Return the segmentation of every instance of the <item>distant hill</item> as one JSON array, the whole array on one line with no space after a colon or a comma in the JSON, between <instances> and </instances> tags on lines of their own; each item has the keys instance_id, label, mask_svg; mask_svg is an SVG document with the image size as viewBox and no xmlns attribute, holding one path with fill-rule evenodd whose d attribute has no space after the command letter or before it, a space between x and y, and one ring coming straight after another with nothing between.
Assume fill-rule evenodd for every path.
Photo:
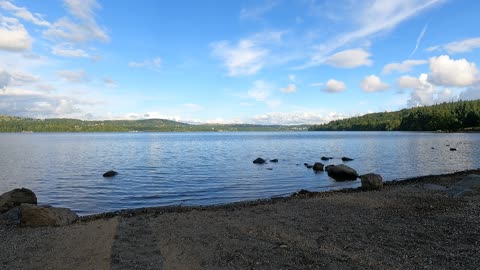
<instances>
[{"instance_id":1,"label":"distant hill","mask_svg":"<svg viewBox=\"0 0 480 270\"><path fill-rule=\"evenodd\" d=\"M326 124L312 126L309 130L314 131L416 131L480 131L480 100L473 101L461 101L414 108L393 112L373 113L351 118L332 121Z\"/></svg>"},{"instance_id":2,"label":"distant hill","mask_svg":"<svg viewBox=\"0 0 480 270\"><path fill-rule=\"evenodd\" d=\"M197 132L202 131L206 132L235 131L306 131L310 127L307 125L287 126L275 125L225 124L209 124L193 125L169 120L159 119L131 120L116 120L94 121L87 121L75 119L65 119L61 118L55 119L45 119L23 118L11 116L0 115L0 132Z\"/></svg>"}]
</instances>

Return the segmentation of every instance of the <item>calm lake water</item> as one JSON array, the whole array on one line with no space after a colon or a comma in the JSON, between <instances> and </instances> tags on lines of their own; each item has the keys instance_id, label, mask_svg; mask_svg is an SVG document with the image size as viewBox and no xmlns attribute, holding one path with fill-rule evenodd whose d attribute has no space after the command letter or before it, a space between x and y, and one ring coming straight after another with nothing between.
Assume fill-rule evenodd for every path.
<instances>
[{"instance_id":1,"label":"calm lake water","mask_svg":"<svg viewBox=\"0 0 480 270\"><path fill-rule=\"evenodd\" d=\"M37 195L39 203L71 208L82 215L128 208L168 205L204 205L289 195L301 189L316 191L359 186L359 180L352 182L335 182L324 173L315 174L311 169L306 169L302 164L320 161L320 156L334 156L333 160L321 163L328 164L342 164L340 157L347 156L356 159L346 163L362 174L372 172L379 173L387 180L401 179L414 176L445 173L480 167L480 134L462 134L387 132L251 132L247 133L106 133L0 134L0 194L17 187L31 188ZM269 159L277 158L280 162L261 165L251 163L257 156ZM112 168L120 173L114 178L103 178L102 174ZM450 151L449 147L456 147L458 151Z\"/></svg>"}]
</instances>

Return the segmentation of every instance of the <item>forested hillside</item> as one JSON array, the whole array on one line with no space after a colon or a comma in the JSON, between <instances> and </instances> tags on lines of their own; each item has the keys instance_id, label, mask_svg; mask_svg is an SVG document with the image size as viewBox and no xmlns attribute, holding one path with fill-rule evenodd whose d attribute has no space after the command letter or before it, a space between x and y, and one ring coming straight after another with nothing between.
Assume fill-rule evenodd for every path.
<instances>
[{"instance_id":1,"label":"forested hillside","mask_svg":"<svg viewBox=\"0 0 480 270\"><path fill-rule=\"evenodd\" d=\"M309 126L295 126L263 125L233 124L229 125L213 124L194 125L167 120L159 119L131 120L86 121L73 119L43 119L23 118L8 116L0 116L0 132L189 132L208 131L212 132L219 131L282 131L307 130Z\"/></svg>"},{"instance_id":2,"label":"forested hillside","mask_svg":"<svg viewBox=\"0 0 480 270\"><path fill-rule=\"evenodd\" d=\"M448 103L444 103L431 106L419 107L393 112L388 112L367 114L362 116L333 121L326 124L312 126L309 130L320 131L333 131L337 130L354 131L435 131L439 130L446 131L453 131L478 129L480 126L480 100L462 101Z\"/></svg>"}]
</instances>

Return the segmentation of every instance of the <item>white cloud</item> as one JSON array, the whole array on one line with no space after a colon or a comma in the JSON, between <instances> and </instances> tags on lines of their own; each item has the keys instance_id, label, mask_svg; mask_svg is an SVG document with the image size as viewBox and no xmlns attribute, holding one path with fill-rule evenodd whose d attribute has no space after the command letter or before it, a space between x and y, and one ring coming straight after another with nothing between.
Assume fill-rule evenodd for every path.
<instances>
[{"instance_id":1,"label":"white cloud","mask_svg":"<svg viewBox=\"0 0 480 270\"><path fill-rule=\"evenodd\" d=\"M273 87L271 84L261 80L256 80L258 81L255 81L253 86L247 93L248 97L255 99L257 101L264 101L271 96Z\"/></svg>"},{"instance_id":2,"label":"white cloud","mask_svg":"<svg viewBox=\"0 0 480 270\"><path fill-rule=\"evenodd\" d=\"M361 84L361 88L366 92L372 92L383 91L389 89L389 85L381 81L381 79L377 76L373 75L369 75L362 80Z\"/></svg>"},{"instance_id":3,"label":"white cloud","mask_svg":"<svg viewBox=\"0 0 480 270\"><path fill-rule=\"evenodd\" d=\"M326 84L325 86L326 86L323 90L330 93L335 93L342 92L346 90L346 86L344 82L333 79L329 79Z\"/></svg>"},{"instance_id":4,"label":"white cloud","mask_svg":"<svg viewBox=\"0 0 480 270\"><path fill-rule=\"evenodd\" d=\"M98 25L95 19L95 11L101 7L95 0L64 0L68 12L75 18L76 22L74 22L69 18L65 17L61 18L54 23L46 30L42 33L47 37L55 39L62 39L71 42L85 42L93 40L98 40L104 42L108 42L110 39L104 28Z\"/></svg>"},{"instance_id":5,"label":"white cloud","mask_svg":"<svg viewBox=\"0 0 480 270\"><path fill-rule=\"evenodd\" d=\"M89 54L83 50L79 49L76 49L73 44L69 43L62 43L53 47L51 53L58 56L69 57L89 57Z\"/></svg>"},{"instance_id":6,"label":"white cloud","mask_svg":"<svg viewBox=\"0 0 480 270\"><path fill-rule=\"evenodd\" d=\"M137 62L133 61L129 62L128 65L129 67L138 68L146 68L151 69L155 71L157 71L161 68L162 62L161 58L160 57L156 57L152 59L147 59L141 62Z\"/></svg>"},{"instance_id":7,"label":"white cloud","mask_svg":"<svg viewBox=\"0 0 480 270\"><path fill-rule=\"evenodd\" d=\"M289 76L288 74L288 79L292 82L294 82L296 80L296 76L292 74L290 74Z\"/></svg>"},{"instance_id":8,"label":"white cloud","mask_svg":"<svg viewBox=\"0 0 480 270\"><path fill-rule=\"evenodd\" d=\"M478 80L477 77L478 71L475 63L471 63L464 59L455 60L446 55L442 55L438 57L434 57L430 58L430 68L429 81L437 85L450 86L460 87L464 87L472 85Z\"/></svg>"},{"instance_id":9,"label":"white cloud","mask_svg":"<svg viewBox=\"0 0 480 270\"><path fill-rule=\"evenodd\" d=\"M371 1L350 1L337 5L340 13L342 8L348 5L353 7L350 8L351 12L346 17L352 21L352 25L358 25L356 30L340 34L325 42L316 46L316 50L309 62L301 67L304 68L319 65L325 62L326 57L336 50L344 46L360 40L364 40L376 34L393 29L402 22L444 1L440 0L428 0L424 1L416 0L404 0L402 1L373 1L373 5Z\"/></svg>"},{"instance_id":10,"label":"white cloud","mask_svg":"<svg viewBox=\"0 0 480 270\"><path fill-rule=\"evenodd\" d=\"M423 38L425 34L427 29L427 25L425 25L417 38L415 47L414 48L409 56L409 58L413 56L418 49L419 46L421 41Z\"/></svg>"},{"instance_id":11,"label":"white cloud","mask_svg":"<svg viewBox=\"0 0 480 270\"><path fill-rule=\"evenodd\" d=\"M295 84L289 84L287 87L283 88L280 89L281 92L286 93L292 93L296 92L297 88Z\"/></svg>"},{"instance_id":12,"label":"white cloud","mask_svg":"<svg viewBox=\"0 0 480 270\"><path fill-rule=\"evenodd\" d=\"M246 121L255 124L282 125L289 125L312 124L319 124L342 118L345 116L334 112L329 113L319 112L289 112L287 113L277 112L268 113L254 116L251 120Z\"/></svg>"},{"instance_id":13,"label":"white cloud","mask_svg":"<svg viewBox=\"0 0 480 270\"><path fill-rule=\"evenodd\" d=\"M2 1L1 3L0 1L0 6L1 8L10 12L16 17L20 18L24 20L35 24L41 26L50 26L50 23L46 21L38 14L33 14L24 7L20 7L16 6L10 2L8 1Z\"/></svg>"},{"instance_id":14,"label":"white cloud","mask_svg":"<svg viewBox=\"0 0 480 270\"><path fill-rule=\"evenodd\" d=\"M382 73L383 74L389 74L395 71L398 72L403 73L411 71L411 70L414 66L423 65L428 63L428 61L424 60L406 60L400 63L390 63L384 66Z\"/></svg>"},{"instance_id":15,"label":"white cloud","mask_svg":"<svg viewBox=\"0 0 480 270\"><path fill-rule=\"evenodd\" d=\"M460 93L459 98L463 100L473 100L480 99L480 85L475 85L477 86L471 87Z\"/></svg>"},{"instance_id":16,"label":"white cloud","mask_svg":"<svg viewBox=\"0 0 480 270\"><path fill-rule=\"evenodd\" d=\"M372 60L370 58L370 53L362 49L350 49L352 50L347 50L339 52L331 56L326 59L325 63L338 68L353 68L361 66L369 66L372 64Z\"/></svg>"},{"instance_id":17,"label":"white cloud","mask_svg":"<svg viewBox=\"0 0 480 270\"><path fill-rule=\"evenodd\" d=\"M52 95L33 91L18 89L8 89L8 90L0 94L0 114L13 115L38 118L59 117L72 117L79 118L85 114L85 113L82 107L91 106L93 103L70 97Z\"/></svg>"},{"instance_id":18,"label":"white cloud","mask_svg":"<svg viewBox=\"0 0 480 270\"><path fill-rule=\"evenodd\" d=\"M216 42L211 44L213 55L221 59L228 70L228 75L232 76L251 75L256 73L264 67L270 52L265 46L271 43L276 43L280 41L282 37L283 32L266 32L257 34L245 39L240 40L236 45L232 45L229 41L224 41Z\"/></svg>"},{"instance_id":19,"label":"white cloud","mask_svg":"<svg viewBox=\"0 0 480 270\"><path fill-rule=\"evenodd\" d=\"M434 85L429 82L429 75L423 73L417 78L409 76L403 76L398 79L398 87L404 89L410 89L411 91L410 96L407 102L407 106L414 107L434 104L448 101L452 101L457 99L453 94L453 92L449 89L437 89Z\"/></svg>"},{"instance_id":20,"label":"white cloud","mask_svg":"<svg viewBox=\"0 0 480 270\"><path fill-rule=\"evenodd\" d=\"M25 28L18 20L14 18L4 17L0 15L0 50L13 51L22 51L31 49L32 45L32 40L29 34Z\"/></svg>"},{"instance_id":21,"label":"white cloud","mask_svg":"<svg viewBox=\"0 0 480 270\"><path fill-rule=\"evenodd\" d=\"M89 80L87 73L83 70L63 70L58 72L58 76L65 80L66 81L73 83L80 83L85 82Z\"/></svg>"},{"instance_id":22,"label":"white cloud","mask_svg":"<svg viewBox=\"0 0 480 270\"><path fill-rule=\"evenodd\" d=\"M104 84L108 87L117 87L117 83L111 78L107 77L104 77L102 80Z\"/></svg>"},{"instance_id":23,"label":"white cloud","mask_svg":"<svg viewBox=\"0 0 480 270\"><path fill-rule=\"evenodd\" d=\"M420 84L419 80L418 78L406 75L402 76L397 80L397 84L399 88L404 89L412 89L417 88Z\"/></svg>"},{"instance_id":24,"label":"white cloud","mask_svg":"<svg viewBox=\"0 0 480 270\"><path fill-rule=\"evenodd\" d=\"M8 86L9 86L11 79L11 75L5 71L0 71L0 90L5 91L7 87Z\"/></svg>"},{"instance_id":25,"label":"white cloud","mask_svg":"<svg viewBox=\"0 0 480 270\"><path fill-rule=\"evenodd\" d=\"M263 15L267 13L271 10L277 5L278 5L278 1L271 0L267 0L262 4L255 6L254 6L247 8L242 8L240 14L240 18L243 19L260 19Z\"/></svg>"},{"instance_id":26,"label":"white cloud","mask_svg":"<svg viewBox=\"0 0 480 270\"><path fill-rule=\"evenodd\" d=\"M440 51L444 50L450 54L463 53L469 52L474 50L480 48L480 37L475 37L477 38L472 38L459 41L452 42L444 45L440 45L434 46L427 48L427 51Z\"/></svg>"}]
</instances>

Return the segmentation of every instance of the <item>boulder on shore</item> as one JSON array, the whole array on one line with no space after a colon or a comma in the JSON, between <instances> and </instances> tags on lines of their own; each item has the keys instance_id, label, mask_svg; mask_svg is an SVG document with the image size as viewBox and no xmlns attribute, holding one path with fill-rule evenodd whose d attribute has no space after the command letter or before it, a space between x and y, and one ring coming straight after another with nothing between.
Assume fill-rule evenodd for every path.
<instances>
[{"instance_id":1,"label":"boulder on shore","mask_svg":"<svg viewBox=\"0 0 480 270\"><path fill-rule=\"evenodd\" d=\"M347 157L342 157L341 160L344 161L353 161L354 159Z\"/></svg>"},{"instance_id":2,"label":"boulder on shore","mask_svg":"<svg viewBox=\"0 0 480 270\"><path fill-rule=\"evenodd\" d=\"M37 198L34 192L30 190L25 188L21 188L19 189L17 188L5 193L1 195L0 196L0 213L2 213L6 212L11 209L20 205L23 203L36 205L37 203Z\"/></svg>"},{"instance_id":3,"label":"boulder on shore","mask_svg":"<svg viewBox=\"0 0 480 270\"><path fill-rule=\"evenodd\" d=\"M316 172L325 170L324 169L324 164L320 163L321 162L316 162L313 166L313 170Z\"/></svg>"},{"instance_id":4,"label":"boulder on shore","mask_svg":"<svg viewBox=\"0 0 480 270\"><path fill-rule=\"evenodd\" d=\"M330 177L337 181L352 181L357 179L358 177L358 173L352 168L348 166L341 164L339 165L330 165L326 167L326 171Z\"/></svg>"},{"instance_id":5,"label":"boulder on shore","mask_svg":"<svg viewBox=\"0 0 480 270\"><path fill-rule=\"evenodd\" d=\"M383 179L381 175L372 173L368 173L370 174L367 174L359 176L361 180L362 189L367 190L380 190L383 186Z\"/></svg>"},{"instance_id":6,"label":"boulder on shore","mask_svg":"<svg viewBox=\"0 0 480 270\"><path fill-rule=\"evenodd\" d=\"M103 177L112 177L117 175L118 173L118 172L111 170L106 172L103 174Z\"/></svg>"},{"instance_id":7,"label":"boulder on shore","mask_svg":"<svg viewBox=\"0 0 480 270\"><path fill-rule=\"evenodd\" d=\"M27 204L23 204L19 206L20 214L20 222L19 222L21 226L37 227L46 226L62 226L70 224L74 222L78 219L78 215L71 210L67 208L47 207L40 207L35 205Z\"/></svg>"},{"instance_id":8,"label":"boulder on shore","mask_svg":"<svg viewBox=\"0 0 480 270\"><path fill-rule=\"evenodd\" d=\"M260 157L256 159L252 162L255 164L262 164L266 163L266 160L262 158L260 158Z\"/></svg>"}]
</instances>

